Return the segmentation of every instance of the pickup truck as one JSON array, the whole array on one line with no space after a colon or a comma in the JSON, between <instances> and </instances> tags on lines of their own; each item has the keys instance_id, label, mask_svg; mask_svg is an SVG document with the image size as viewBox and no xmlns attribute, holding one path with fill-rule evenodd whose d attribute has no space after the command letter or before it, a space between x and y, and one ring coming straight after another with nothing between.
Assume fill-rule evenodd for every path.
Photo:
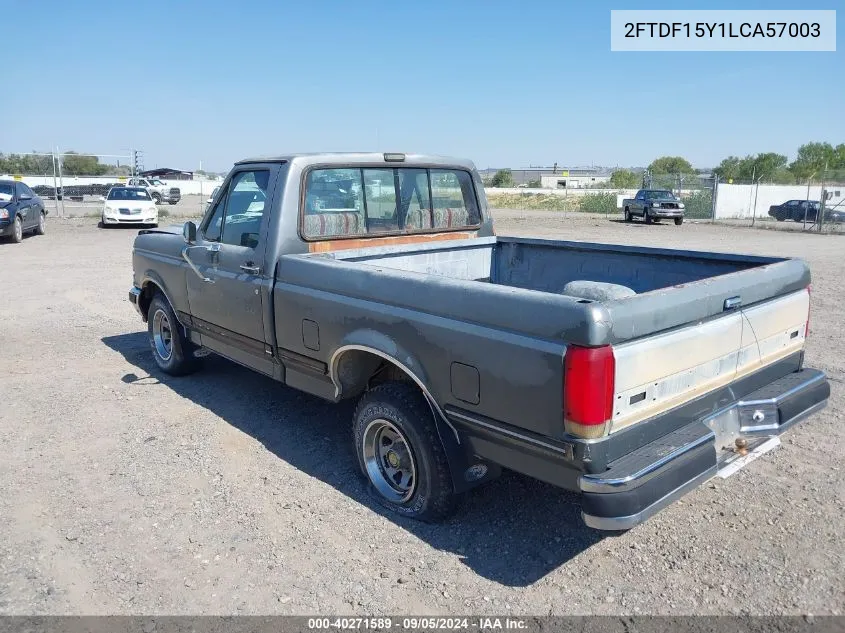
<instances>
[{"instance_id":1,"label":"pickup truck","mask_svg":"<svg viewBox=\"0 0 845 633\"><path fill-rule=\"evenodd\" d=\"M789 427L825 406L830 390L824 373L805 366L803 350L809 322L810 272L803 260L496 236L479 174L470 161L423 155L353 153L301 155L245 160L235 164L200 224L140 231L133 244L133 284L128 298L146 322L152 354L162 372L178 376L195 371L203 356L213 352L287 385L331 401L357 400L351 435L359 466L377 500L402 515L434 521L448 515L464 492L492 478L507 468L581 494L583 520L593 529L615 531L630 529L725 468L737 468Z\"/></svg>"},{"instance_id":2,"label":"pickup truck","mask_svg":"<svg viewBox=\"0 0 845 633\"><path fill-rule=\"evenodd\" d=\"M684 205L670 190L640 189L633 199L623 199L623 209L626 222L632 222L634 217L641 217L648 224L664 219L673 219L676 225L682 225L684 217Z\"/></svg>"},{"instance_id":3,"label":"pickup truck","mask_svg":"<svg viewBox=\"0 0 845 633\"><path fill-rule=\"evenodd\" d=\"M159 179L134 177L135 178L129 178L126 184L127 187L145 187L156 204L166 203L172 205L177 204L181 198L181 189L169 186Z\"/></svg>"}]
</instances>

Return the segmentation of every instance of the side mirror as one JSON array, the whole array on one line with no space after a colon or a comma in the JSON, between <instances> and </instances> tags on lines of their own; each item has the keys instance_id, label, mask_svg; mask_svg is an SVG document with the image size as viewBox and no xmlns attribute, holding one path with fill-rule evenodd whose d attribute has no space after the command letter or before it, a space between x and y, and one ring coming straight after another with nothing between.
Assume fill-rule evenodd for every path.
<instances>
[{"instance_id":1,"label":"side mirror","mask_svg":"<svg viewBox=\"0 0 845 633\"><path fill-rule=\"evenodd\" d=\"M183 237L186 243L193 244L196 240L197 228L194 222L188 220L183 226Z\"/></svg>"}]
</instances>

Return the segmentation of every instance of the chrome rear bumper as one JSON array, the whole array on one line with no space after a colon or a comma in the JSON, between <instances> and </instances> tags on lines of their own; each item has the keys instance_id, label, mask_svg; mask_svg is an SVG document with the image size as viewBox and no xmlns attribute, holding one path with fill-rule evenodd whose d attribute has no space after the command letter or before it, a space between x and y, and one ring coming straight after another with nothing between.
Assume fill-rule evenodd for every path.
<instances>
[{"instance_id":1,"label":"chrome rear bumper","mask_svg":"<svg viewBox=\"0 0 845 633\"><path fill-rule=\"evenodd\" d=\"M582 517L588 526L601 530L619 531L632 528L718 473L720 469L742 455L742 448L737 448L737 438L742 445L776 435L823 408L829 399L830 387L823 371L804 369L780 378L730 405L636 450L611 463L605 472L580 475L579 488L583 494Z\"/></svg>"}]
</instances>

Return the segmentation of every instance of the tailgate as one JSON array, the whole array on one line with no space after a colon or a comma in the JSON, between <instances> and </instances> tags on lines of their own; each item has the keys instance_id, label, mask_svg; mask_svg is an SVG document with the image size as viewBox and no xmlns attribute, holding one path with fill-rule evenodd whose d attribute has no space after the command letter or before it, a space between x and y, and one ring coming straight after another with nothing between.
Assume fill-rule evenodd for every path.
<instances>
[{"instance_id":1,"label":"tailgate","mask_svg":"<svg viewBox=\"0 0 845 633\"><path fill-rule=\"evenodd\" d=\"M806 289L739 310L732 311L706 321L614 346L615 368L614 407L610 433L614 432L669 410L801 350L804 345L809 309L809 291Z\"/></svg>"}]
</instances>

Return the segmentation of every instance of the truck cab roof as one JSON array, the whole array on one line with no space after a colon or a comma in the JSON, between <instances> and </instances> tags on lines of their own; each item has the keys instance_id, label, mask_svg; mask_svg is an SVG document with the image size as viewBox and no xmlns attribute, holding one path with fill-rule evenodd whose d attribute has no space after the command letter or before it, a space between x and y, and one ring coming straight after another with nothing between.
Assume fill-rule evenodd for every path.
<instances>
[{"instance_id":1,"label":"truck cab roof","mask_svg":"<svg viewBox=\"0 0 845 633\"><path fill-rule=\"evenodd\" d=\"M404 166L456 166L465 168L470 170L475 168L474 163L466 159L438 155L416 154L409 154L398 152L333 152L331 153L296 153L284 155L248 158L238 161L236 165L263 163L295 163L301 166L341 164L383 164L397 167Z\"/></svg>"}]
</instances>

